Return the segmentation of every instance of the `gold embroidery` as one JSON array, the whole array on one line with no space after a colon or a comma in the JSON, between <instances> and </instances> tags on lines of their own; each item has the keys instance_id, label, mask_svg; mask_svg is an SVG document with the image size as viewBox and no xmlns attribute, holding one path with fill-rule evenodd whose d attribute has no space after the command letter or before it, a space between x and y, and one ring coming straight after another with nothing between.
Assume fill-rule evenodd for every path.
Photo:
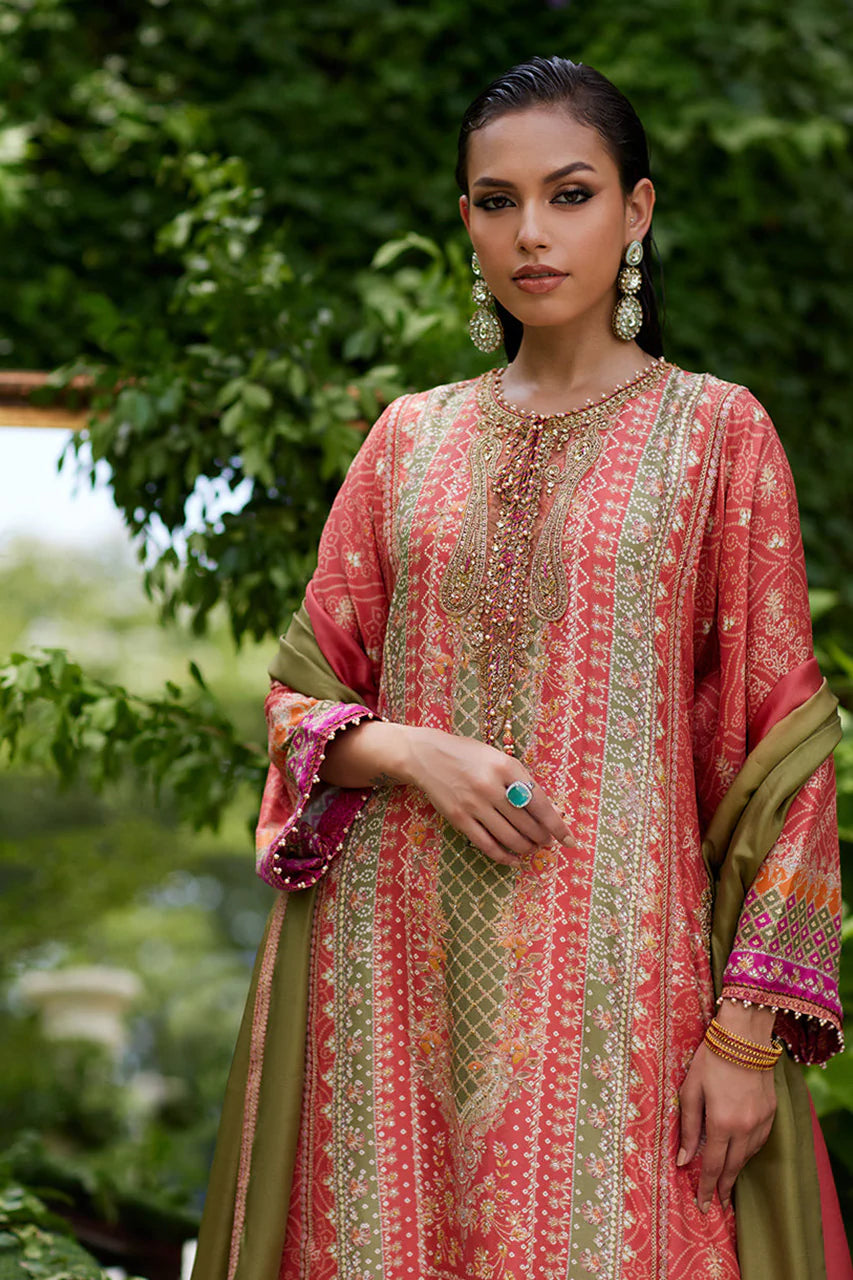
<instances>
[{"instance_id":1,"label":"gold embroidery","mask_svg":"<svg viewBox=\"0 0 853 1280\"><path fill-rule=\"evenodd\" d=\"M444 612L459 619L475 659L480 687L482 739L511 749L509 708L518 656L531 638L530 619L557 622L568 606L568 589L561 548L566 520L577 485L599 457L607 430L627 400L654 385L671 366L659 360L633 381L602 401L571 412L546 416L522 413L499 399L499 370L483 375L477 395L481 434L470 447L471 487L459 537L441 584L439 599ZM490 533L489 495L493 497L494 522Z\"/></svg>"}]
</instances>

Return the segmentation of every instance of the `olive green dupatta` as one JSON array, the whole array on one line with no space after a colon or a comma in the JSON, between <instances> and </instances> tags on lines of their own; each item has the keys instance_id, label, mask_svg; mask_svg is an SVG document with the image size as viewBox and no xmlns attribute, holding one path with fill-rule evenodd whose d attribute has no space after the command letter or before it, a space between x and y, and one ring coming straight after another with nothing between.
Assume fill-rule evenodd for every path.
<instances>
[{"instance_id":1,"label":"olive green dupatta","mask_svg":"<svg viewBox=\"0 0 853 1280\"><path fill-rule=\"evenodd\" d=\"M735 937L745 897L766 855L779 836L789 809L800 788L831 753L842 735L836 700L824 682L815 694L773 726L749 755L711 819L702 852L715 885L711 953L716 996L720 994L723 975ZM739 1262L744 1280L826 1280L819 1186L807 1089L800 1067L784 1052L775 1068L777 1110L769 1140L741 1171L734 1188Z\"/></svg>"},{"instance_id":2,"label":"olive green dupatta","mask_svg":"<svg viewBox=\"0 0 853 1280\"><path fill-rule=\"evenodd\" d=\"M260 948L227 1086L192 1280L278 1280L301 1115L311 941L315 888L277 896ZM702 850L716 889L712 936L712 962L717 995L746 893L765 856L778 837L790 805L800 788L832 751L840 736L837 701L825 686L774 726L749 756L711 821ZM820 1201L807 1092L799 1067L784 1054L776 1069L778 1110L769 1141L740 1174L735 1188L740 1266L745 1280L825 1280ZM305 607L296 613L269 674L310 697L360 704L361 696L339 682L317 642Z\"/></svg>"},{"instance_id":3,"label":"olive green dupatta","mask_svg":"<svg viewBox=\"0 0 853 1280\"><path fill-rule=\"evenodd\" d=\"M312 887L290 894L280 893L273 906L258 953L226 1089L192 1280L278 1280L301 1115L313 909L316 889ZM316 641L305 607L296 613L269 670L271 675L310 697L360 704L361 697L338 680Z\"/></svg>"}]
</instances>

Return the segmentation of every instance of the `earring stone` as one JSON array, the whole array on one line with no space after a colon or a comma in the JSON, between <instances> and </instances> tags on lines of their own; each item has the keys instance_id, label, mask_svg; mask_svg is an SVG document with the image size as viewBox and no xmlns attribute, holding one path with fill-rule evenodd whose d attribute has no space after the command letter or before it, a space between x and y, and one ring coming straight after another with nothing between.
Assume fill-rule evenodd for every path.
<instances>
[{"instance_id":1,"label":"earring stone","mask_svg":"<svg viewBox=\"0 0 853 1280\"><path fill-rule=\"evenodd\" d=\"M501 346L504 337L502 327L494 306L494 297L482 276L482 270L475 252L471 263L475 278L472 287L472 297L476 308L469 322L469 333L474 344L481 352L488 353L493 352Z\"/></svg>"},{"instance_id":2,"label":"earring stone","mask_svg":"<svg viewBox=\"0 0 853 1280\"><path fill-rule=\"evenodd\" d=\"M642 286L643 278L639 266L643 258L643 247L641 241L635 239L626 247L623 264L617 278L617 285L620 295L613 313L612 322L613 331L620 340L631 341L639 334L643 323L643 309L637 294Z\"/></svg>"}]
</instances>

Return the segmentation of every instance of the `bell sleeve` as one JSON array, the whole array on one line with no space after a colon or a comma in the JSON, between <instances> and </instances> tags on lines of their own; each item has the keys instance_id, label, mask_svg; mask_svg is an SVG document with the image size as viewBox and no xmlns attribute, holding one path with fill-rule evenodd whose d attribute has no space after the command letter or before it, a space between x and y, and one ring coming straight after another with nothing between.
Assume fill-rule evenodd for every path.
<instances>
[{"instance_id":1,"label":"bell sleeve","mask_svg":"<svg viewBox=\"0 0 853 1280\"><path fill-rule=\"evenodd\" d=\"M387 488L392 475L394 430L402 401L394 401L379 418L356 457L333 504L319 544L317 570L270 667L271 687L265 702L270 761L256 832L256 865L259 876L276 889L293 890L310 887L323 875L342 846L372 789L341 788L321 781L320 770L329 742L344 728L378 716L381 663L392 579L386 523L390 508Z\"/></svg>"},{"instance_id":2,"label":"bell sleeve","mask_svg":"<svg viewBox=\"0 0 853 1280\"><path fill-rule=\"evenodd\" d=\"M694 755L700 824L703 834L754 748L824 686L813 652L805 568L794 485L787 459L766 411L745 388L739 388L730 403L718 479L700 559L695 602L695 647ZM822 1062L843 1047L838 979L840 949L841 897L833 762L829 756L815 770L794 796L780 830L748 887L723 976L720 998L758 1004L776 1009L776 1032L799 1061Z\"/></svg>"}]
</instances>

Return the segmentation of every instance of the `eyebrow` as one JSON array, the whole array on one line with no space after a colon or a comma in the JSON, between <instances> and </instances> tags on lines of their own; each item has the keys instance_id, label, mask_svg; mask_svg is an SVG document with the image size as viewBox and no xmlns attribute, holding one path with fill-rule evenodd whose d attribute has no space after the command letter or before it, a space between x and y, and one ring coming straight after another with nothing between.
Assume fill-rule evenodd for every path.
<instances>
[{"instance_id":1,"label":"eyebrow","mask_svg":"<svg viewBox=\"0 0 853 1280\"><path fill-rule=\"evenodd\" d=\"M596 172L594 166L582 161L575 161L547 175L543 181L546 185L559 180L577 171L583 171ZM515 184L508 180L497 179L489 176L485 176L478 179L473 183L473 187L482 187L491 186L515 189Z\"/></svg>"}]
</instances>

